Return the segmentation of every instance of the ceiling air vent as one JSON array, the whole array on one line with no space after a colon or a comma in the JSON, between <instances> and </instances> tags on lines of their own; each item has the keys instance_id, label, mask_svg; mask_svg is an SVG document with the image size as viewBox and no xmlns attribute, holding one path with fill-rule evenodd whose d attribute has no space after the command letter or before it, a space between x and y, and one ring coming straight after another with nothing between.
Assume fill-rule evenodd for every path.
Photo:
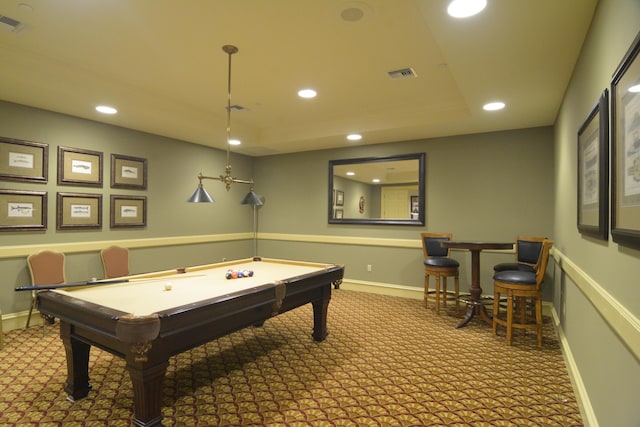
<instances>
[{"instance_id":1,"label":"ceiling air vent","mask_svg":"<svg viewBox=\"0 0 640 427\"><path fill-rule=\"evenodd\" d=\"M236 111L243 111L247 110L246 107L244 107L240 105L235 104L228 107L225 107L225 110Z\"/></svg>"},{"instance_id":2,"label":"ceiling air vent","mask_svg":"<svg viewBox=\"0 0 640 427\"><path fill-rule=\"evenodd\" d=\"M409 67L410 68L405 68L388 72L389 77L394 80L397 79L415 78L418 76L417 75L413 69Z\"/></svg>"},{"instance_id":3,"label":"ceiling air vent","mask_svg":"<svg viewBox=\"0 0 640 427\"><path fill-rule=\"evenodd\" d=\"M0 29L1 29L8 32L18 32L23 28L23 24L21 22L6 16L0 15Z\"/></svg>"}]
</instances>

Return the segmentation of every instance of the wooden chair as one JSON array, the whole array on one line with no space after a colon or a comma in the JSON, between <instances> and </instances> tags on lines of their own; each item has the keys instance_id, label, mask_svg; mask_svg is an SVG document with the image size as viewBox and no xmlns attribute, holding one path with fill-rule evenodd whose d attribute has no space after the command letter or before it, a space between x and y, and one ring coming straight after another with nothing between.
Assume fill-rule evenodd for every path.
<instances>
[{"instance_id":1,"label":"wooden chair","mask_svg":"<svg viewBox=\"0 0 640 427\"><path fill-rule=\"evenodd\" d=\"M31 278L32 285L35 286L61 284L66 282L65 267L65 254L46 250L27 257L27 262ZM25 328L29 327L32 313L37 304L37 291L33 290L31 296L31 305L29 310L27 322ZM43 315L44 320L48 323L53 323L53 318Z\"/></svg>"},{"instance_id":2,"label":"wooden chair","mask_svg":"<svg viewBox=\"0 0 640 427\"><path fill-rule=\"evenodd\" d=\"M500 313L501 304L494 303L493 314L493 334L497 336L497 325L506 326L506 335L507 345L511 345L513 328L523 329L526 334L526 329L536 330L538 346L542 346L542 285L548 262L550 250L553 242L545 238L542 242L540 253L533 272L520 270L509 270L498 272L494 275L494 301L500 301L501 294L506 296L506 316ZM529 302L534 307L534 315L530 314L527 309Z\"/></svg>"},{"instance_id":3,"label":"wooden chair","mask_svg":"<svg viewBox=\"0 0 640 427\"><path fill-rule=\"evenodd\" d=\"M450 258L450 249L441 247L440 242L452 239L452 233L421 233L424 261L425 276L424 283L424 301L426 308L430 299L434 300L436 313L439 314L441 304L446 306L448 301L455 301L456 307L456 311L459 311L459 304L458 300L459 292L459 263L455 260ZM454 291L447 291L447 277L454 277ZM429 290L429 280L430 276L435 276L435 290ZM442 289L440 285L442 278Z\"/></svg>"},{"instance_id":4,"label":"wooden chair","mask_svg":"<svg viewBox=\"0 0 640 427\"><path fill-rule=\"evenodd\" d=\"M535 272L536 267L542 248L542 243L546 237L521 235L516 237L516 262L501 263L494 266L494 272L513 270L517 270Z\"/></svg>"},{"instance_id":5,"label":"wooden chair","mask_svg":"<svg viewBox=\"0 0 640 427\"><path fill-rule=\"evenodd\" d=\"M104 271L105 278L110 278L127 276L130 274L129 265L129 253L128 249L117 246L110 246L110 247L103 249L100 253Z\"/></svg>"}]
</instances>

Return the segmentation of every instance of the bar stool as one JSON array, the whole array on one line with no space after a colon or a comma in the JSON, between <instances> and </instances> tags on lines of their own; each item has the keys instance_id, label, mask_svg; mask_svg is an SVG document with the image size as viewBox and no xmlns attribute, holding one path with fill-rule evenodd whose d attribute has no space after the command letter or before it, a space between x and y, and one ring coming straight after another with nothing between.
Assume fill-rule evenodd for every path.
<instances>
[{"instance_id":1,"label":"bar stool","mask_svg":"<svg viewBox=\"0 0 640 427\"><path fill-rule=\"evenodd\" d=\"M436 314L439 314L441 304L446 307L448 301L455 301L456 307L456 311L459 311L459 304L458 300L459 292L459 262L450 258L450 248L444 248L439 244L443 241L447 241L452 239L452 233L421 233L424 261L425 276L424 283L424 299L425 307L428 307L428 301L433 299L435 303L435 308ZM447 289L447 277L454 277L454 291L448 291ZM435 276L435 290L429 290L429 276ZM440 287L442 278L442 289Z\"/></svg>"},{"instance_id":2,"label":"bar stool","mask_svg":"<svg viewBox=\"0 0 640 427\"><path fill-rule=\"evenodd\" d=\"M546 237L535 236L519 235L516 239L516 262L507 262L494 265L494 273L510 270L517 270L534 272L542 249L542 243Z\"/></svg>"},{"instance_id":3,"label":"bar stool","mask_svg":"<svg viewBox=\"0 0 640 427\"><path fill-rule=\"evenodd\" d=\"M495 303L493 311L493 334L497 336L497 325L506 326L506 335L507 345L511 345L513 328L524 329L531 329L536 331L538 346L542 346L542 284L547 267L550 249L553 242L544 238L534 273L532 271L510 270L498 272L494 276L494 301L499 301L502 294L506 295L506 316L500 313L501 304ZM531 316L527 311L527 304L530 298L535 313Z\"/></svg>"}]
</instances>

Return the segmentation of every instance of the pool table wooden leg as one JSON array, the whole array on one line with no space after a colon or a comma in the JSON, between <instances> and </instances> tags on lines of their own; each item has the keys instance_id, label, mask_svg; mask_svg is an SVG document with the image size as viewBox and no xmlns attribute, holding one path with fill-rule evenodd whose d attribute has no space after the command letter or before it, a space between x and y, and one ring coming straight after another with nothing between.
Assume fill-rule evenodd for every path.
<instances>
[{"instance_id":1,"label":"pool table wooden leg","mask_svg":"<svg viewBox=\"0 0 640 427\"><path fill-rule=\"evenodd\" d=\"M81 399L87 396L92 387L89 381L88 368L90 349L90 345L72 337L72 332L73 326L66 322L60 321L60 335L65 349L67 366L67 380L64 389L67 392L69 400L73 401Z\"/></svg>"},{"instance_id":2,"label":"pool table wooden leg","mask_svg":"<svg viewBox=\"0 0 640 427\"><path fill-rule=\"evenodd\" d=\"M134 425L147 427L154 426L162 426L161 404L162 392L162 387L168 365L168 360L151 366L140 367L140 364L132 363L128 359L126 368L130 375L132 381L134 394Z\"/></svg>"},{"instance_id":3,"label":"pool table wooden leg","mask_svg":"<svg viewBox=\"0 0 640 427\"><path fill-rule=\"evenodd\" d=\"M312 301L313 310L314 316L314 329L312 335L315 341L322 341L326 338L328 334L327 325L327 319L328 305L331 298L322 298L324 299L316 300Z\"/></svg>"}]
</instances>

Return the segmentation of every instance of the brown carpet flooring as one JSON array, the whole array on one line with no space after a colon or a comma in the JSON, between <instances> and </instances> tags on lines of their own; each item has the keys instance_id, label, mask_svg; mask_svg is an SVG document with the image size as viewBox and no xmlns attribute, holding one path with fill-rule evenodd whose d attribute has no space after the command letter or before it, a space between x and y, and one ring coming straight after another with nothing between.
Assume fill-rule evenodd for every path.
<instances>
[{"instance_id":1,"label":"brown carpet flooring","mask_svg":"<svg viewBox=\"0 0 640 427\"><path fill-rule=\"evenodd\" d=\"M322 343L315 343L310 335L313 321L311 306L302 307L269 320L260 328L248 328L172 358L164 385L163 405L164 425L169 426L528 426L580 426L582 421L552 323L546 318L543 348L537 348L534 334L515 333L513 347L505 346L504 333L494 338L490 328L478 319L473 319L466 328L453 329L459 319L449 314L437 315L417 300L348 291L336 290L329 306L329 337ZM26 330L14 330L5 335L5 348L0 351L0 426L130 426L132 417L132 388L122 360L96 348L91 349L90 374L93 389L87 398L74 403L67 400L63 388L66 375L65 356L56 326L37 327Z\"/></svg>"}]
</instances>

